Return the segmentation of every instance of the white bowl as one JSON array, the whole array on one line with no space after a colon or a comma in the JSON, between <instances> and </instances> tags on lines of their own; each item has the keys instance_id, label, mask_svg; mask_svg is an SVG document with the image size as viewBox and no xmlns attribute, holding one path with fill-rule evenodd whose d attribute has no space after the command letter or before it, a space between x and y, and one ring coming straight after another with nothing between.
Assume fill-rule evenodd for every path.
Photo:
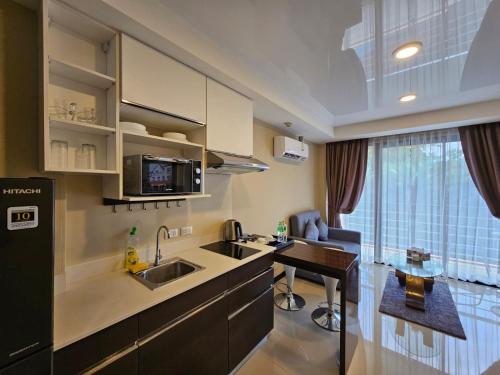
<instances>
[{"instance_id":1,"label":"white bowl","mask_svg":"<svg viewBox=\"0 0 500 375\"><path fill-rule=\"evenodd\" d=\"M186 134L182 133L172 132L167 132L163 133L163 135L164 138L168 138L177 140L186 141L187 139L187 138Z\"/></svg>"},{"instance_id":2,"label":"white bowl","mask_svg":"<svg viewBox=\"0 0 500 375\"><path fill-rule=\"evenodd\" d=\"M120 122L120 127L122 130L138 132L146 132L146 126L138 123L130 122Z\"/></svg>"}]
</instances>

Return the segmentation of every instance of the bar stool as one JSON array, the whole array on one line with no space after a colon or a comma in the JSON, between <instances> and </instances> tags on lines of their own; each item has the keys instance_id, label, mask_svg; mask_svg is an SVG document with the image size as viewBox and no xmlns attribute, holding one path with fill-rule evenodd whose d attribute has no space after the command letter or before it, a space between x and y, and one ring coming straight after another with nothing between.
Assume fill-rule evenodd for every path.
<instances>
[{"instance_id":1,"label":"bar stool","mask_svg":"<svg viewBox=\"0 0 500 375\"><path fill-rule=\"evenodd\" d=\"M287 292L280 293L274 296L274 301L276 306L281 309L288 311L299 311L305 306L305 302L304 298L297 294L293 293L293 285L296 268L291 266L285 265L285 270L287 282Z\"/></svg>"},{"instance_id":2,"label":"bar stool","mask_svg":"<svg viewBox=\"0 0 500 375\"><path fill-rule=\"evenodd\" d=\"M339 309L335 309L335 295L337 287L339 280L332 277L328 277L322 275L325 285L327 301L327 307L319 307L312 312L311 317L314 322L319 326L324 329L334 332L340 332L340 326L341 317ZM334 249L337 250L342 250L340 249Z\"/></svg>"},{"instance_id":3,"label":"bar stool","mask_svg":"<svg viewBox=\"0 0 500 375\"><path fill-rule=\"evenodd\" d=\"M275 295L274 300L276 306L281 309L288 311L298 311L302 309L306 304L304 298L297 294L293 293L293 286L296 267L284 265L287 283L287 292ZM293 242L305 244L305 242L296 240Z\"/></svg>"}]
</instances>

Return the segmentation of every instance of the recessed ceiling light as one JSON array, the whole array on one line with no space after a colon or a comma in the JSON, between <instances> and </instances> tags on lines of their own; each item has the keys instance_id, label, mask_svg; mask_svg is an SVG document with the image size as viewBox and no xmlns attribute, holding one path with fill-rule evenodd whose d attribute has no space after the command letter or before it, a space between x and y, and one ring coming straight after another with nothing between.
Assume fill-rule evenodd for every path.
<instances>
[{"instance_id":1,"label":"recessed ceiling light","mask_svg":"<svg viewBox=\"0 0 500 375\"><path fill-rule=\"evenodd\" d=\"M409 102L415 100L417 96L413 93L409 93L411 94L406 94L400 97L399 100L401 102Z\"/></svg>"},{"instance_id":2,"label":"recessed ceiling light","mask_svg":"<svg viewBox=\"0 0 500 375\"><path fill-rule=\"evenodd\" d=\"M421 49L422 47L422 43L418 41L414 41L412 42L406 43L395 49L392 54L396 59L401 60L405 60L410 58L417 54Z\"/></svg>"}]
</instances>

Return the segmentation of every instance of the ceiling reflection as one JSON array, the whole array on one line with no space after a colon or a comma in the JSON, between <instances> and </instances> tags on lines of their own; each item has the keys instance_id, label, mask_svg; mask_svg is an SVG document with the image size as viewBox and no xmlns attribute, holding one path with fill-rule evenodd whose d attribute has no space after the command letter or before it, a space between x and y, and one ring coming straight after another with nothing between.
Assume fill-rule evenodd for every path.
<instances>
[{"instance_id":1,"label":"ceiling reflection","mask_svg":"<svg viewBox=\"0 0 500 375\"><path fill-rule=\"evenodd\" d=\"M319 104L336 117L388 107L407 106L410 113L412 104L400 104L399 98L408 93L416 93L417 101L428 100L434 101L469 90L500 84L500 71L497 67L500 59L500 0L272 0L159 0L171 11L181 17L207 41L226 51L229 56L248 68L258 77L272 83L282 94L294 99L311 108ZM410 41L420 41L423 47L417 55L405 61L396 60L392 54L396 48ZM500 96L500 92L490 95L492 99Z\"/></svg>"}]
</instances>

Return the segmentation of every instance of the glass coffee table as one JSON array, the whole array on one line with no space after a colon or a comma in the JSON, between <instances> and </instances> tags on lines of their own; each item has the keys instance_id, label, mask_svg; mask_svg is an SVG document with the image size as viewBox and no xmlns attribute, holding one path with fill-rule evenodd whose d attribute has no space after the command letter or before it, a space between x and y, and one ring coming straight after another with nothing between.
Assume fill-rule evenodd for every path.
<instances>
[{"instance_id":1,"label":"glass coffee table","mask_svg":"<svg viewBox=\"0 0 500 375\"><path fill-rule=\"evenodd\" d=\"M434 282L434 278L443 274L443 269L440 262L432 259L418 262L408 259L405 253L393 254L387 258L385 263L391 265L396 269L395 276L398 277L399 284L406 287L406 305L421 310L425 310L425 292L432 292Z\"/></svg>"}]
</instances>

